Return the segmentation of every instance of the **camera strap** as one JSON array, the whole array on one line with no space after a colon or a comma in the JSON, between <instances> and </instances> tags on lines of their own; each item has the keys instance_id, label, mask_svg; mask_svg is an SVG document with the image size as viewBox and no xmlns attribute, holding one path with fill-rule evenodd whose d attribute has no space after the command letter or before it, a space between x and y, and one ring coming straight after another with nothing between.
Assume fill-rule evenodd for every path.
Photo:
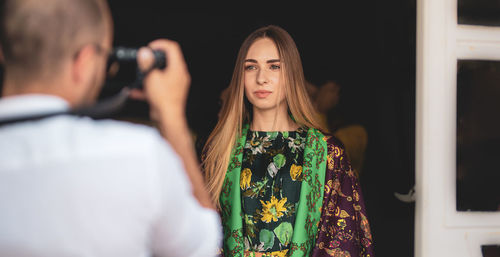
<instances>
[{"instance_id":1,"label":"camera strap","mask_svg":"<svg viewBox=\"0 0 500 257\"><path fill-rule=\"evenodd\" d=\"M129 96L130 89L124 88L118 94L105 100L103 100L91 106L84 107L67 110L41 114L12 117L5 119L0 119L0 127L13 124L31 121L36 121L57 116L62 115L68 115L84 117L84 116L89 117L95 119L101 119L106 117L122 108Z\"/></svg>"}]
</instances>

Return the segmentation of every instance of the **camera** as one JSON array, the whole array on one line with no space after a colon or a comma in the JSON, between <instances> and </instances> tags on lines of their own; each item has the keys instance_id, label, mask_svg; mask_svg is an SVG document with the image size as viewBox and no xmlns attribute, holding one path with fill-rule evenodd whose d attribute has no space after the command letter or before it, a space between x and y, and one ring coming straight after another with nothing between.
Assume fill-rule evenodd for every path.
<instances>
[{"instance_id":1,"label":"camera","mask_svg":"<svg viewBox=\"0 0 500 257\"><path fill-rule=\"evenodd\" d=\"M137 54L139 49L119 46L114 48L113 49L108 58L107 67L107 80L117 84L125 85L130 88L142 88L142 81L149 71L153 69L164 69L167 65L166 58L166 54L164 51L151 49L154 57L153 65L147 71L141 71L138 66L137 59Z\"/></svg>"}]
</instances>

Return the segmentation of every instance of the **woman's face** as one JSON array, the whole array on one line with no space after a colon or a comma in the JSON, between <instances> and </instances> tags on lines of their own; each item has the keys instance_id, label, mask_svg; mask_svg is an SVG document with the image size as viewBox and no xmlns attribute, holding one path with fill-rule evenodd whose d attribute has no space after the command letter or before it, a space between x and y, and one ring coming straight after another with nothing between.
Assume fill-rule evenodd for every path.
<instances>
[{"instance_id":1,"label":"woman's face","mask_svg":"<svg viewBox=\"0 0 500 257\"><path fill-rule=\"evenodd\" d=\"M254 109L266 110L275 108L284 101L285 97L284 86L282 85L281 66L281 62L277 48L272 40L267 38L262 38L255 41L250 47L246 56L244 66L244 74L245 94L250 103L254 106Z\"/></svg>"}]
</instances>

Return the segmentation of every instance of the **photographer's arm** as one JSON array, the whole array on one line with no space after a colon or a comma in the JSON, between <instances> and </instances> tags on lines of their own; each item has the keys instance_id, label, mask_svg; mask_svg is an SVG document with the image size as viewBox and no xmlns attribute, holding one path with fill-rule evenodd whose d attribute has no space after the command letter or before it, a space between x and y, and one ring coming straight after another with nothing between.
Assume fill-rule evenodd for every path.
<instances>
[{"instance_id":1,"label":"photographer's arm","mask_svg":"<svg viewBox=\"0 0 500 257\"><path fill-rule=\"evenodd\" d=\"M187 95L190 84L190 76L180 46L175 42L167 40L161 39L152 42L149 46L154 49L162 50L166 52L167 60L167 67L163 70L152 70L144 79L145 95L151 107L151 114L153 119L159 122L159 128L161 133L180 157L182 160L187 174L191 182L194 195L202 206L213 209L215 209L206 190L196 153L185 115L185 107ZM139 56L142 66L148 59L152 61L152 55L151 51L141 49Z\"/></svg>"}]
</instances>

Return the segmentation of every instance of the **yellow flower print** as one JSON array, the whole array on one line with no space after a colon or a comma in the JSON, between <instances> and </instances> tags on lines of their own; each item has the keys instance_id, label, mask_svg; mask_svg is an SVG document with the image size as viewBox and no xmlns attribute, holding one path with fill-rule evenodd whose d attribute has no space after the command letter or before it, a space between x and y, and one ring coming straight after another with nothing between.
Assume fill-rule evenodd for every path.
<instances>
[{"instance_id":1,"label":"yellow flower print","mask_svg":"<svg viewBox=\"0 0 500 257\"><path fill-rule=\"evenodd\" d=\"M346 221L344 219L340 219L337 221L337 225L343 230L347 225Z\"/></svg>"},{"instance_id":2,"label":"yellow flower print","mask_svg":"<svg viewBox=\"0 0 500 257\"><path fill-rule=\"evenodd\" d=\"M286 257L287 255L288 249L284 250L278 251L275 251L270 253L270 256L275 257Z\"/></svg>"},{"instance_id":3,"label":"yellow flower print","mask_svg":"<svg viewBox=\"0 0 500 257\"><path fill-rule=\"evenodd\" d=\"M287 200L287 198L286 197L282 199L279 202L276 197L272 196L270 201L266 201L264 204L264 201L260 200L261 203L263 208L262 211L262 215L261 220L266 223L268 223L272 221L276 221L285 214L286 210L284 206Z\"/></svg>"},{"instance_id":4,"label":"yellow flower print","mask_svg":"<svg viewBox=\"0 0 500 257\"><path fill-rule=\"evenodd\" d=\"M292 165L290 169L290 175L293 181L294 181L298 180L301 176L302 172L302 166L297 165L293 164Z\"/></svg>"},{"instance_id":5,"label":"yellow flower print","mask_svg":"<svg viewBox=\"0 0 500 257\"><path fill-rule=\"evenodd\" d=\"M250 187L250 183L252 174L251 170L249 168L245 168L241 173L240 178L240 187L243 191L244 190Z\"/></svg>"}]
</instances>

